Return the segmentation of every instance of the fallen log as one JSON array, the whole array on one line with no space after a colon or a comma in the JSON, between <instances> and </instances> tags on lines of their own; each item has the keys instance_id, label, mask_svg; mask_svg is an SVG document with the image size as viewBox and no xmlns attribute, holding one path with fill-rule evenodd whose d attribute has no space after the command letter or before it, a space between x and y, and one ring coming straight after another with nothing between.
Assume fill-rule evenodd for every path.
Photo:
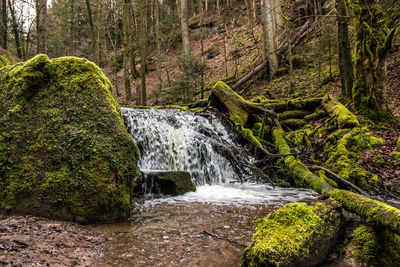
<instances>
[{"instance_id":1,"label":"fallen log","mask_svg":"<svg viewBox=\"0 0 400 267\"><path fill-rule=\"evenodd\" d=\"M209 98L209 104L214 107L221 111L227 111L229 114L232 121L236 123L244 126L246 123L248 118L248 114L267 115L274 118L277 116L275 112L271 110L265 109L251 104L245 100L239 95L235 92L227 85L219 80L215 85Z\"/></svg>"},{"instance_id":2,"label":"fallen log","mask_svg":"<svg viewBox=\"0 0 400 267\"><path fill-rule=\"evenodd\" d=\"M257 66L254 70L243 77L231 87L234 90L236 90L249 80L255 75L268 66L269 62L268 60L264 60L262 63ZM291 46L293 47L297 45L304 37L304 34L311 29L313 20L312 18L306 21L306 22L299 30L291 39ZM287 44L282 46L277 50L277 54L283 59L284 55L288 50L288 46Z\"/></svg>"},{"instance_id":3,"label":"fallen log","mask_svg":"<svg viewBox=\"0 0 400 267\"><path fill-rule=\"evenodd\" d=\"M332 121L335 127L339 129L344 128L351 128L359 126L359 123L357 119L354 114L347 109L344 105L337 101L334 97L330 95L326 95L322 100L322 105L327 112L333 119Z\"/></svg>"},{"instance_id":4,"label":"fallen log","mask_svg":"<svg viewBox=\"0 0 400 267\"><path fill-rule=\"evenodd\" d=\"M289 173L297 184L301 185L305 184L317 192L340 202L345 209L353 212L363 218L379 227L385 227L397 234L400 234L400 210L384 203L374 200L346 190L338 189L334 188L321 178L313 173L299 160L292 156L288 156L283 159L283 163ZM273 139L276 146L280 154L290 153L290 148L284 138L284 131L279 127L274 127L272 131Z\"/></svg>"},{"instance_id":5,"label":"fallen log","mask_svg":"<svg viewBox=\"0 0 400 267\"><path fill-rule=\"evenodd\" d=\"M341 213L340 205L337 201L331 200L327 200L322 202L315 202L310 205L303 203L294 203L288 204L265 217L256 221L256 232L253 237L253 243L244 251L243 260L243 266L297 266L314 266L318 265L324 261L326 257L332 250L340 239L344 229L344 219Z\"/></svg>"},{"instance_id":6,"label":"fallen log","mask_svg":"<svg viewBox=\"0 0 400 267\"><path fill-rule=\"evenodd\" d=\"M308 169L313 170L322 170L328 173L338 182L344 184L349 187L353 189L361 194L365 196L368 196L368 194L363 190L357 186L345 179L341 177L335 173L331 171L330 170L320 166L307 166Z\"/></svg>"}]
</instances>

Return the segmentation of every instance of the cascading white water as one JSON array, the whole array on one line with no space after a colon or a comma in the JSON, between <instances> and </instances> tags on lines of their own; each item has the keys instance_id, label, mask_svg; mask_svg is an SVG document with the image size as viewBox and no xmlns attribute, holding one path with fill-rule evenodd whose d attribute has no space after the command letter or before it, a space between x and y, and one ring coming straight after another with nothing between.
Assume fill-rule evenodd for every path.
<instances>
[{"instance_id":1,"label":"cascading white water","mask_svg":"<svg viewBox=\"0 0 400 267\"><path fill-rule=\"evenodd\" d=\"M142 171L169 170L183 170L191 173L196 185L215 184L227 183L238 179L229 161L224 158L215 152L212 144L227 145L236 145L219 119L213 115L207 119L196 114L174 109L163 110L155 109L138 109L122 108L122 113L128 130L139 147L141 152L141 159L138 165Z\"/></svg>"}]
</instances>

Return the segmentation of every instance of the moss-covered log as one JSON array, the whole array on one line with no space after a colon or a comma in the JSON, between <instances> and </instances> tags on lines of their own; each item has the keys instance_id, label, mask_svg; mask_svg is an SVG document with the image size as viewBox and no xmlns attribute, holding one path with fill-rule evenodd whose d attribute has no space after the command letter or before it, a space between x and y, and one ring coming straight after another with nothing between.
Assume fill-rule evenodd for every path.
<instances>
[{"instance_id":1,"label":"moss-covered log","mask_svg":"<svg viewBox=\"0 0 400 267\"><path fill-rule=\"evenodd\" d=\"M333 187L324 180L310 171L300 160L291 155L286 157L282 159L285 168L288 173L294 178L296 183L300 185L306 185L321 194L333 190ZM285 139L284 131L279 127L274 127L272 130L272 135L274 144L281 154L290 154L290 148Z\"/></svg>"},{"instance_id":2,"label":"moss-covered log","mask_svg":"<svg viewBox=\"0 0 400 267\"><path fill-rule=\"evenodd\" d=\"M253 237L253 243L245 250L243 258L244 266L316 266L322 262L335 246L341 236L344 224L344 220L340 211L340 204L332 200L321 202L316 202L309 205L302 203L296 203L288 204L269 215L265 218L256 221L256 232Z\"/></svg>"},{"instance_id":3,"label":"moss-covered log","mask_svg":"<svg viewBox=\"0 0 400 267\"><path fill-rule=\"evenodd\" d=\"M349 191L336 189L329 192L329 196L335 199L341 203L345 209L354 212L358 215L364 218L369 222L377 226L383 226L389 229L398 234L400 234L400 210L384 203L371 199Z\"/></svg>"},{"instance_id":4,"label":"moss-covered log","mask_svg":"<svg viewBox=\"0 0 400 267\"><path fill-rule=\"evenodd\" d=\"M358 261L365 263L369 263L375 266L398 266L400 259L400 236L386 229L381 229L368 225L363 224L358 227L354 232L354 240L353 240L355 247L353 254Z\"/></svg>"},{"instance_id":5,"label":"moss-covered log","mask_svg":"<svg viewBox=\"0 0 400 267\"><path fill-rule=\"evenodd\" d=\"M351 128L359 126L359 123L357 119L354 114L347 109L344 105L337 101L334 97L330 95L327 95L323 98L322 103L323 106L327 112L332 118L335 127L340 128L338 129L345 128Z\"/></svg>"},{"instance_id":6,"label":"moss-covered log","mask_svg":"<svg viewBox=\"0 0 400 267\"><path fill-rule=\"evenodd\" d=\"M321 106L322 100L322 98L312 98L302 99L274 100L269 100L257 98L253 100L252 99L252 103L256 104L275 111L276 112L283 112L291 110L302 110L309 111L313 112L316 108Z\"/></svg>"},{"instance_id":7,"label":"moss-covered log","mask_svg":"<svg viewBox=\"0 0 400 267\"><path fill-rule=\"evenodd\" d=\"M139 150L126 129L119 106L113 97L111 84L96 65L86 60L70 57L50 60L46 55L38 55L31 60L11 66L0 68L0 212L6 213L39 215L50 218L87 222L120 220L128 217L130 213L130 202L138 171Z\"/></svg>"},{"instance_id":8,"label":"moss-covered log","mask_svg":"<svg viewBox=\"0 0 400 267\"><path fill-rule=\"evenodd\" d=\"M228 112L231 120L235 123L243 126L246 125L247 120L249 114L257 114L261 115L265 114L276 118L276 114L272 111L253 105L248 102L235 92L227 85L220 81L215 85L209 98L209 104L214 107L223 112Z\"/></svg>"},{"instance_id":9,"label":"moss-covered log","mask_svg":"<svg viewBox=\"0 0 400 267\"><path fill-rule=\"evenodd\" d=\"M339 189L335 189L322 178L314 174L299 160L292 156L288 156L283 159L283 164L289 174L293 177L295 182L300 185L306 185L313 189L320 194L324 194L340 202L344 208L355 213L361 217L364 218L378 226L382 226L387 228L400 235L400 210L383 203L360 195L349 191ZM290 148L284 138L284 131L279 127L274 127L272 131L273 139L275 145L281 154L286 154L290 153Z\"/></svg>"}]
</instances>

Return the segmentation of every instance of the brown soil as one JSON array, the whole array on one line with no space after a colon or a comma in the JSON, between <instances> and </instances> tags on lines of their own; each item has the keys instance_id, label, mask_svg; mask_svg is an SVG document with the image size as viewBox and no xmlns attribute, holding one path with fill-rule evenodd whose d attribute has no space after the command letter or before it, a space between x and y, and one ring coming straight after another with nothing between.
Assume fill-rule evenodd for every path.
<instances>
[{"instance_id":1,"label":"brown soil","mask_svg":"<svg viewBox=\"0 0 400 267\"><path fill-rule=\"evenodd\" d=\"M0 217L0 266L90 266L95 258L101 255L106 239L99 235L83 231L81 226L68 222L50 221L42 218L15 216Z\"/></svg>"}]
</instances>

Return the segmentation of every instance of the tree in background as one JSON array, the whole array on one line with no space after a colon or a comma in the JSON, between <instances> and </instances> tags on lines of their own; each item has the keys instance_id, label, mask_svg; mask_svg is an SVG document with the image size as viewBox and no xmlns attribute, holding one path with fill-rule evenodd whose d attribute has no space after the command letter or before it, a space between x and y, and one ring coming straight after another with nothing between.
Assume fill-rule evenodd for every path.
<instances>
[{"instance_id":1,"label":"tree in background","mask_svg":"<svg viewBox=\"0 0 400 267\"><path fill-rule=\"evenodd\" d=\"M181 0L181 23L182 45L182 54L183 60L184 74L185 84L186 82L185 95L186 101L188 101L189 97L189 85L188 81L190 74L191 57L190 46L189 28L188 25L188 0Z\"/></svg>"},{"instance_id":2,"label":"tree in background","mask_svg":"<svg viewBox=\"0 0 400 267\"><path fill-rule=\"evenodd\" d=\"M1 20L2 22L0 30L1 32L0 46L5 49L7 49L8 35L8 19L7 4L7 0L2 0L1 11L1 15L2 19Z\"/></svg>"},{"instance_id":3,"label":"tree in background","mask_svg":"<svg viewBox=\"0 0 400 267\"><path fill-rule=\"evenodd\" d=\"M347 2L346 0L336 0L337 19L338 37L338 49L339 63L338 61L339 69L339 73L342 87L341 92L341 97L347 100L347 101L351 101L352 97L353 77L353 65L351 51L351 45L349 36L348 25L349 18Z\"/></svg>"},{"instance_id":4,"label":"tree in background","mask_svg":"<svg viewBox=\"0 0 400 267\"><path fill-rule=\"evenodd\" d=\"M354 83L352 93L352 98L355 109L361 114L375 121L381 121L394 122L395 118L388 106L385 94L386 88L386 60L392 47L394 37L396 28L389 30L387 26L387 18L376 0L353 0L354 17L355 25L355 44Z\"/></svg>"},{"instance_id":5,"label":"tree in background","mask_svg":"<svg viewBox=\"0 0 400 267\"><path fill-rule=\"evenodd\" d=\"M47 0L37 0L35 1L36 5L36 20L37 40L37 52L38 54L42 53L46 53L46 33L47 27L46 28L47 17Z\"/></svg>"}]
</instances>

